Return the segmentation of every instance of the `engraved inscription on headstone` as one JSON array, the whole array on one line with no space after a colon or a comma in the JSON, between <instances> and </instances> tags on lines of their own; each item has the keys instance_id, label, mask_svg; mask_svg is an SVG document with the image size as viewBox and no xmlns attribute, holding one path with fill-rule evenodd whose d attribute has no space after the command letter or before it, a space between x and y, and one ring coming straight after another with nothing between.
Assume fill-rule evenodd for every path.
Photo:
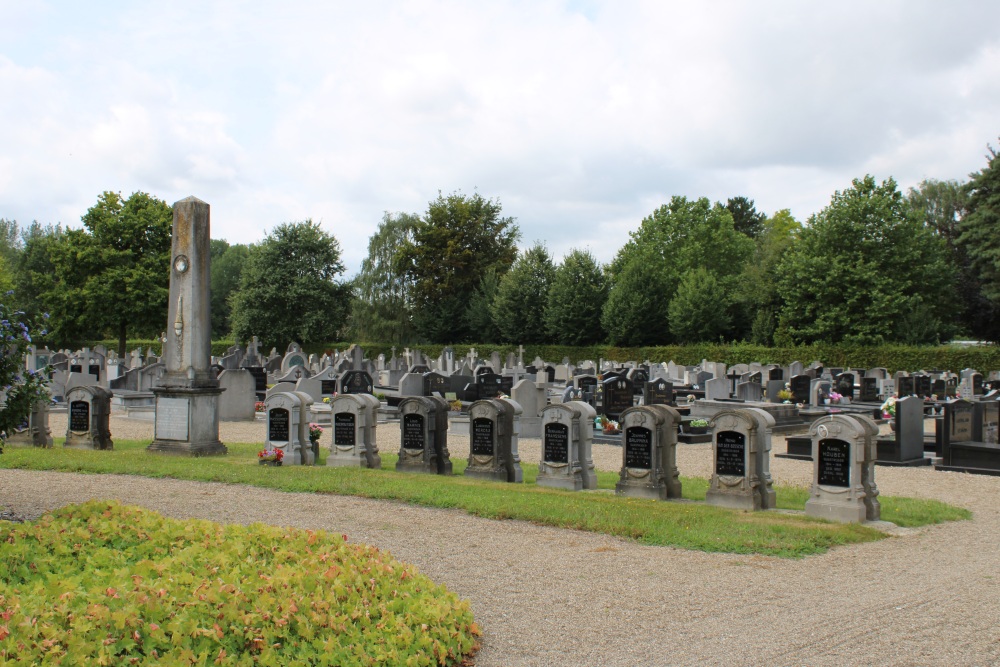
<instances>
[{"instance_id":1,"label":"engraved inscription on headstone","mask_svg":"<svg viewBox=\"0 0 1000 667\"><path fill-rule=\"evenodd\" d=\"M493 456L494 424L493 420L486 418L474 418L472 425L472 442L471 446L473 455L484 456Z\"/></svg>"},{"instance_id":2,"label":"engraved inscription on headstone","mask_svg":"<svg viewBox=\"0 0 1000 667\"><path fill-rule=\"evenodd\" d=\"M568 427L564 424L554 423L550 423L545 425L544 436L544 459L547 462L560 463L568 463Z\"/></svg>"},{"instance_id":3,"label":"engraved inscription on headstone","mask_svg":"<svg viewBox=\"0 0 1000 667\"><path fill-rule=\"evenodd\" d=\"M845 487L850 487L850 463L851 443L836 439L821 439L818 444L818 484L826 486Z\"/></svg>"},{"instance_id":4,"label":"engraved inscription on headstone","mask_svg":"<svg viewBox=\"0 0 1000 667\"><path fill-rule=\"evenodd\" d=\"M716 435L716 474L743 477L746 473L746 438L744 434L733 431L722 431Z\"/></svg>"},{"instance_id":5,"label":"engraved inscription on headstone","mask_svg":"<svg viewBox=\"0 0 1000 667\"><path fill-rule=\"evenodd\" d=\"M973 407L970 405L955 405L952 409L952 416L950 438L950 442L960 442L971 441L973 437Z\"/></svg>"},{"instance_id":6,"label":"engraved inscription on headstone","mask_svg":"<svg viewBox=\"0 0 1000 667\"><path fill-rule=\"evenodd\" d=\"M86 432L90 430L90 406L88 402L84 401L72 401L70 405L70 430L76 432Z\"/></svg>"},{"instance_id":7,"label":"engraved inscription on headstone","mask_svg":"<svg viewBox=\"0 0 1000 667\"><path fill-rule=\"evenodd\" d=\"M626 468L645 469L652 469L652 430L642 427L630 427L625 430L625 464Z\"/></svg>"},{"instance_id":8,"label":"engraved inscription on headstone","mask_svg":"<svg viewBox=\"0 0 1000 667\"><path fill-rule=\"evenodd\" d=\"M334 444L340 446L354 446L356 430L355 427L355 415L350 413L342 412L334 415Z\"/></svg>"},{"instance_id":9,"label":"engraved inscription on headstone","mask_svg":"<svg viewBox=\"0 0 1000 667\"><path fill-rule=\"evenodd\" d=\"M187 399L179 398L159 398L156 405L155 418L155 435L158 440L177 440L184 441L188 439L189 429L189 405Z\"/></svg>"},{"instance_id":10,"label":"engraved inscription on headstone","mask_svg":"<svg viewBox=\"0 0 1000 667\"><path fill-rule=\"evenodd\" d=\"M269 411L268 416L268 439L271 441L286 442L289 440L289 410L282 408L276 408Z\"/></svg>"},{"instance_id":11,"label":"engraved inscription on headstone","mask_svg":"<svg viewBox=\"0 0 1000 667\"><path fill-rule=\"evenodd\" d=\"M994 444L1000 444L1000 404L993 401L983 403L983 421L982 428L983 432L982 437L983 442Z\"/></svg>"},{"instance_id":12,"label":"engraved inscription on headstone","mask_svg":"<svg viewBox=\"0 0 1000 667\"><path fill-rule=\"evenodd\" d=\"M405 414L403 417L402 444L405 449L419 450L423 450L425 446L424 423L424 416L417 414Z\"/></svg>"}]
</instances>

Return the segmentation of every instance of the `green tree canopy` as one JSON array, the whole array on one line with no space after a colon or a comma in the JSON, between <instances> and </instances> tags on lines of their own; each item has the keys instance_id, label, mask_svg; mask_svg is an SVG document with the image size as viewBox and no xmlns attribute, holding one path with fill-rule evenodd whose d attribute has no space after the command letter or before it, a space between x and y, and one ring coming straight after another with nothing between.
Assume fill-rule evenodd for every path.
<instances>
[{"instance_id":1,"label":"green tree canopy","mask_svg":"<svg viewBox=\"0 0 1000 667\"><path fill-rule=\"evenodd\" d=\"M795 220L788 209L782 209L764 221L763 230L756 238L753 256L746 264L736 287L734 298L739 304L734 333L734 338L747 339L756 344L771 345L782 303L778 288L778 263L795 241L802 225Z\"/></svg>"},{"instance_id":2,"label":"green tree canopy","mask_svg":"<svg viewBox=\"0 0 1000 667\"><path fill-rule=\"evenodd\" d=\"M669 305L669 324L671 332L676 340L683 344L717 341L727 333L730 324L728 310L730 296L713 273L702 267L696 267L687 271L682 278L675 294Z\"/></svg>"},{"instance_id":3,"label":"green tree canopy","mask_svg":"<svg viewBox=\"0 0 1000 667\"><path fill-rule=\"evenodd\" d=\"M619 252L609 268L612 285L602 315L602 323L613 345L638 345L661 344L671 341L668 308L682 276L690 269L703 267L712 272L727 291L733 289L744 264L753 253L754 241L734 229L732 216L727 209L719 204L712 205L706 197L696 200L675 196L670 203L659 208L646 218ZM638 295L630 294L636 288L646 293Z\"/></svg>"},{"instance_id":4,"label":"green tree canopy","mask_svg":"<svg viewBox=\"0 0 1000 667\"><path fill-rule=\"evenodd\" d=\"M778 338L783 342L851 342L869 344L887 341L927 343L947 334L954 313L952 283L944 242L914 216L908 216L901 192L891 178L878 185L871 175L853 181L852 187L835 193L829 206L811 218L799 235L799 240L785 254L779 266L779 291L784 301Z\"/></svg>"},{"instance_id":5,"label":"green tree canopy","mask_svg":"<svg viewBox=\"0 0 1000 667\"><path fill-rule=\"evenodd\" d=\"M386 212L374 235L369 239L368 255L363 261L360 272L355 278L356 298L352 305L351 316L351 330L354 340L407 344L413 341L412 304L411 285L406 275L396 269L396 253L400 247L412 241L414 232L420 221L418 215L402 213L391 214Z\"/></svg>"},{"instance_id":6,"label":"green tree canopy","mask_svg":"<svg viewBox=\"0 0 1000 667\"><path fill-rule=\"evenodd\" d=\"M396 269L412 283L414 323L419 339L442 343L452 343L471 339L475 333L469 329L466 314L470 298L488 271L493 269L500 277L508 271L517 254L518 228L513 219L501 217L500 201L485 199L478 194L467 196L456 193L445 197L441 195L429 204L428 211L414 230L413 237L402 244L396 256Z\"/></svg>"},{"instance_id":7,"label":"green tree canopy","mask_svg":"<svg viewBox=\"0 0 1000 667\"><path fill-rule=\"evenodd\" d=\"M464 316L466 325L471 337L481 343L500 341L500 334L494 322L492 312L492 305L498 291L500 280L495 269L490 269L484 274L479 286L470 298Z\"/></svg>"},{"instance_id":8,"label":"green tree canopy","mask_svg":"<svg viewBox=\"0 0 1000 667\"><path fill-rule=\"evenodd\" d=\"M213 338L226 338L232 333L230 299L239 287L243 267L249 255L249 246L242 244L230 245L227 241L212 239L211 244L211 317Z\"/></svg>"},{"instance_id":9,"label":"green tree canopy","mask_svg":"<svg viewBox=\"0 0 1000 667\"><path fill-rule=\"evenodd\" d=\"M728 199L725 206L732 216L734 227L737 231L755 239L765 231L765 223L767 216L762 212L757 211L754 200L741 196Z\"/></svg>"},{"instance_id":10,"label":"green tree canopy","mask_svg":"<svg viewBox=\"0 0 1000 667\"><path fill-rule=\"evenodd\" d=\"M600 320L603 307L608 295L607 283L601 267L589 251L573 249L555 269L548 296L548 305L546 311L546 329L550 340L561 345L591 345L603 342L604 334Z\"/></svg>"},{"instance_id":11,"label":"green tree canopy","mask_svg":"<svg viewBox=\"0 0 1000 667\"><path fill-rule=\"evenodd\" d=\"M283 347L292 341L307 345L336 340L346 322L348 305L351 297L350 286L336 279L344 271L339 243L335 237L310 220L278 225L260 244L252 246L241 276L240 287L233 295L231 318L234 336L239 340L246 340L257 334L264 348L272 346Z\"/></svg>"},{"instance_id":12,"label":"green tree canopy","mask_svg":"<svg viewBox=\"0 0 1000 667\"><path fill-rule=\"evenodd\" d=\"M501 278L491 309L493 320L501 336L501 342L537 344L546 343L548 339L546 328L546 311L549 288L553 278L554 270L548 251L542 243L537 243L520 255L506 275Z\"/></svg>"},{"instance_id":13,"label":"green tree canopy","mask_svg":"<svg viewBox=\"0 0 1000 667\"><path fill-rule=\"evenodd\" d=\"M960 223L959 244L970 260L970 266L981 286L983 295L988 303L982 303L982 311L989 314L988 319L980 324L978 333L994 341L1000 341L1000 326L995 315L1000 312L1000 156L992 147L988 147L987 166L980 171L971 175L965 191L968 195L968 213Z\"/></svg>"}]
</instances>

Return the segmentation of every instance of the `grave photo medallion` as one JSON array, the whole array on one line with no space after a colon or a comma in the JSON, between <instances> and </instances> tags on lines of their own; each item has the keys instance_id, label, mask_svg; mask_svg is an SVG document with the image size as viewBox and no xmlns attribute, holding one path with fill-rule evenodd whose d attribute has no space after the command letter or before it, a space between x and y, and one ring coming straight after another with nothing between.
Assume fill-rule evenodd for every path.
<instances>
[{"instance_id":1,"label":"grave photo medallion","mask_svg":"<svg viewBox=\"0 0 1000 667\"><path fill-rule=\"evenodd\" d=\"M404 449L423 450L425 446L424 427L424 416L416 414L407 414L403 416L402 427L402 444Z\"/></svg>"},{"instance_id":2,"label":"grave photo medallion","mask_svg":"<svg viewBox=\"0 0 1000 667\"><path fill-rule=\"evenodd\" d=\"M553 423L545 425L544 438L544 460L548 462L565 464L568 463L568 428L565 424Z\"/></svg>"},{"instance_id":3,"label":"grave photo medallion","mask_svg":"<svg viewBox=\"0 0 1000 667\"><path fill-rule=\"evenodd\" d=\"M90 430L90 406L88 402L84 401L72 401L70 405L70 431L77 432L86 432Z\"/></svg>"},{"instance_id":4,"label":"grave photo medallion","mask_svg":"<svg viewBox=\"0 0 1000 667\"><path fill-rule=\"evenodd\" d=\"M850 488L850 469L851 465L850 458L851 446L849 442L836 439L821 439L818 445L818 485Z\"/></svg>"},{"instance_id":5,"label":"grave photo medallion","mask_svg":"<svg viewBox=\"0 0 1000 667\"><path fill-rule=\"evenodd\" d=\"M286 442L289 440L289 410L282 408L274 408L268 412L268 438L271 441Z\"/></svg>"},{"instance_id":6,"label":"grave photo medallion","mask_svg":"<svg viewBox=\"0 0 1000 667\"><path fill-rule=\"evenodd\" d=\"M731 431L722 431L716 435L716 475L722 475L742 477L746 474L745 464L746 452L746 436L742 433Z\"/></svg>"},{"instance_id":7,"label":"grave photo medallion","mask_svg":"<svg viewBox=\"0 0 1000 667\"><path fill-rule=\"evenodd\" d=\"M472 445L471 443L472 454L478 456L494 456L493 444L494 424L493 420L486 418L475 418L472 423Z\"/></svg>"},{"instance_id":8,"label":"grave photo medallion","mask_svg":"<svg viewBox=\"0 0 1000 667\"><path fill-rule=\"evenodd\" d=\"M629 468L644 469L648 470L652 469L652 433L650 429L642 427L628 427L625 432L625 466Z\"/></svg>"},{"instance_id":9,"label":"grave photo medallion","mask_svg":"<svg viewBox=\"0 0 1000 667\"><path fill-rule=\"evenodd\" d=\"M347 412L334 414L334 444L340 446L355 446L355 415Z\"/></svg>"}]
</instances>

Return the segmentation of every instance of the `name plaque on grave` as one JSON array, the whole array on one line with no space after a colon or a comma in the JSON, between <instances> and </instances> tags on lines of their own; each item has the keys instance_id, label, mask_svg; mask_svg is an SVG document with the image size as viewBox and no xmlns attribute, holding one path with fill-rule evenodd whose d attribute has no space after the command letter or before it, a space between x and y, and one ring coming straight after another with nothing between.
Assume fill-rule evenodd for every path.
<instances>
[{"instance_id":1,"label":"name plaque on grave","mask_svg":"<svg viewBox=\"0 0 1000 667\"><path fill-rule=\"evenodd\" d=\"M745 464L746 452L746 439L744 434L733 431L722 431L717 434L716 441L716 475L722 475L742 477L746 474Z\"/></svg>"},{"instance_id":2,"label":"name plaque on grave","mask_svg":"<svg viewBox=\"0 0 1000 667\"><path fill-rule=\"evenodd\" d=\"M100 381L100 365L88 365L88 373L95 376Z\"/></svg>"},{"instance_id":3,"label":"name plaque on grave","mask_svg":"<svg viewBox=\"0 0 1000 667\"><path fill-rule=\"evenodd\" d=\"M82 367L83 366L74 364L75 365L70 365L69 368L70 372L75 373L82 373Z\"/></svg>"},{"instance_id":4,"label":"name plaque on grave","mask_svg":"<svg viewBox=\"0 0 1000 667\"><path fill-rule=\"evenodd\" d=\"M326 395L332 395L337 393L336 380L320 380L321 388L321 394Z\"/></svg>"},{"instance_id":5,"label":"name plaque on grave","mask_svg":"<svg viewBox=\"0 0 1000 667\"><path fill-rule=\"evenodd\" d=\"M565 424L551 423L545 425L544 438L544 460L547 462L560 463L564 464L568 463L568 428Z\"/></svg>"},{"instance_id":6,"label":"name plaque on grave","mask_svg":"<svg viewBox=\"0 0 1000 667\"><path fill-rule=\"evenodd\" d=\"M402 439L402 444L405 449L423 450L425 446L424 427L424 416L416 414L406 414L403 416Z\"/></svg>"},{"instance_id":7,"label":"name plaque on grave","mask_svg":"<svg viewBox=\"0 0 1000 667\"><path fill-rule=\"evenodd\" d=\"M475 418L472 424L472 440L471 447L473 455L484 456L493 456L494 452L493 445L494 423L491 419L485 418Z\"/></svg>"},{"instance_id":8,"label":"name plaque on grave","mask_svg":"<svg viewBox=\"0 0 1000 667\"><path fill-rule=\"evenodd\" d=\"M269 411L268 416L268 439L272 441L282 441L287 442L289 439L289 410L282 408L276 408Z\"/></svg>"},{"instance_id":9,"label":"name plaque on grave","mask_svg":"<svg viewBox=\"0 0 1000 667\"><path fill-rule=\"evenodd\" d=\"M818 485L844 487L850 487L850 456L851 444L845 441L834 439L821 439L818 445Z\"/></svg>"},{"instance_id":10,"label":"name plaque on grave","mask_svg":"<svg viewBox=\"0 0 1000 667\"><path fill-rule=\"evenodd\" d=\"M625 430L625 464L626 468L645 469L652 469L652 430L642 427L630 427Z\"/></svg>"},{"instance_id":11,"label":"name plaque on grave","mask_svg":"<svg viewBox=\"0 0 1000 667\"><path fill-rule=\"evenodd\" d=\"M70 431L83 433L90 430L90 406L88 402L84 401L72 401L70 405Z\"/></svg>"},{"instance_id":12,"label":"name plaque on grave","mask_svg":"<svg viewBox=\"0 0 1000 667\"><path fill-rule=\"evenodd\" d=\"M1000 444L1000 404L994 401L983 403L983 432L982 436L983 442L994 444Z\"/></svg>"},{"instance_id":13,"label":"name plaque on grave","mask_svg":"<svg viewBox=\"0 0 1000 667\"><path fill-rule=\"evenodd\" d=\"M155 412L155 434L157 439L168 440L177 440L184 441L188 439L189 429L189 404L187 399L179 398L157 398Z\"/></svg>"},{"instance_id":14,"label":"name plaque on grave","mask_svg":"<svg viewBox=\"0 0 1000 667\"><path fill-rule=\"evenodd\" d=\"M342 412L334 415L334 444L340 446L354 446L356 430L355 427L355 414L347 413Z\"/></svg>"},{"instance_id":15,"label":"name plaque on grave","mask_svg":"<svg viewBox=\"0 0 1000 667\"><path fill-rule=\"evenodd\" d=\"M950 438L951 442L960 442L971 441L973 437L973 409L971 405L959 406L955 405L952 409L952 416Z\"/></svg>"}]
</instances>

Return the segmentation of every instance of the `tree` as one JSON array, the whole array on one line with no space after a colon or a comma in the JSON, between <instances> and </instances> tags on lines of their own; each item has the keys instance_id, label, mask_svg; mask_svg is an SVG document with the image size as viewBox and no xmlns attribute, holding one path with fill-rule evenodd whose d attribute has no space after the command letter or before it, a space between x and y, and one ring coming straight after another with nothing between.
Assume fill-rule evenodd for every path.
<instances>
[{"instance_id":1,"label":"tree","mask_svg":"<svg viewBox=\"0 0 1000 667\"><path fill-rule=\"evenodd\" d=\"M231 319L234 337L238 340L245 340L257 335L265 348L272 346L282 347L293 341L308 345L336 340L346 322L348 305L352 296L350 286L335 279L344 272L339 242L310 219L302 222L279 224L260 244L252 246L241 276L240 286L231 299Z\"/></svg>"},{"instance_id":2,"label":"tree","mask_svg":"<svg viewBox=\"0 0 1000 667\"><path fill-rule=\"evenodd\" d=\"M755 239L765 231L766 214L756 211L754 200L741 196L728 199L725 207L732 214L734 227L737 231Z\"/></svg>"},{"instance_id":3,"label":"tree","mask_svg":"<svg viewBox=\"0 0 1000 667\"><path fill-rule=\"evenodd\" d=\"M812 217L779 265L779 292L784 301L779 324L781 340L799 343L824 342L847 342L867 344L889 341L926 344L948 334L954 297L944 242L913 216L908 216L901 193L891 178L878 185L871 175L853 181L852 187L834 194L830 205Z\"/></svg>"},{"instance_id":4,"label":"tree","mask_svg":"<svg viewBox=\"0 0 1000 667\"><path fill-rule=\"evenodd\" d=\"M548 290L553 278L554 270L548 251L541 243L536 243L533 247L523 252L513 265L508 273L501 278L491 309L493 320L501 336L501 342L537 344L548 342L545 312L547 306Z\"/></svg>"},{"instance_id":5,"label":"tree","mask_svg":"<svg viewBox=\"0 0 1000 667\"><path fill-rule=\"evenodd\" d=\"M232 333L230 300L235 291L239 288L243 267L249 255L249 246L242 244L230 245L227 241L212 239L211 244L211 317L213 338L226 338Z\"/></svg>"},{"instance_id":6,"label":"tree","mask_svg":"<svg viewBox=\"0 0 1000 667\"><path fill-rule=\"evenodd\" d=\"M604 341L604 333L600 323L602 310L608 295L607 283L601 267L589 251L574 249L567 254L560 266L556 267L549 291L546 312L546 329L549 339L558 344L579 346L596 344Z\"/></svg>"},{"instance_id":7,"label":"tree","mask_svg":"<svg viewBox=\"0 0 1000 667\"><path fill-rule=\"evenodd\" d=\"M992 147L988 147L987 167L970 175L970 181L965 187L965 192L968 196L968 213L961 221L958 242L969 258L972 271L978 276L982 289L982 293L988 303L982 303L982 311L990 316L978 327L980 334L994 341L1000 341L1000 326L995 315L1000 312L1000 156Z\"/></svg>"},{"instance_id":8,"label":"tree","mask_svg":"<svg viewBox=\"0 0 1000 667\"><path fill-rule=\"evenodd\" d=\"M713 272L727 291L734 290L740 272L753 251L753 240L734 230L732 217L728 210L719 204L712 205L707 198L689 201L684 197L674 196L670 203L659 208L646 218L619 252L609 268L612 285L602 315L602 323L613 345L642 345L667 343L670 338L668 306L683 275L690 269L704 267ZM635 290L646 292L640 295L629 294Z\"/></svg>"},{"instance_id":9,"label":"tree","mask_svg":"<svg viewBox=\"0 0 1000 667\"><path fill-rule=\"evenodd\" d=\"M508 271L517 254L516 244L520 233L513 219L501 217L502 208L499 201L485 199L478 194L467 196L456 193L445 197L441 195L429 204L428 211L414 230L412 238L401 244L395 259L397 271L411 281L413 301L414 323L419 338L432 342L451 343L471 339L475 333L469 329L466 314L469 297L480 284L487 271L493 269L500 277Z\"/></svg>"},{"instance_id":10,"label":"tree","mask_svg":"<svg viewBox=\"0 0 1000 667\"><path fill-rule=\"evenodd\" d=\"M392 214L386 212L375 234L369 239L368 256L363 262L360 272L354 281L357 299L352 303L351 320L352 335L355 340L391 343L411 343L413 338L411 285L406 276L397 270L395 259L397 249L412 240L415 229L420 221L418 215L402 213Z\"/></svg>"},{"instance_id":11,"label":"tree","mask_svg":"<svg viewBox=\"0 0 1000 667\"><path fill-rule=\"evenodd\" d=\"M49 289L54 280L55 268L52 260L54 249L64 232L60 224L43 226L35 220L30 225L20 230L22 249L18 256L14 276L15 292L20 307L31 321L36 321L45 312L49 310L43 302L41 295Z\"/></svg>"},{"instance_id":12,"label":"tree","mask_svg":"<svg viewBox=\"0 0 1000 667\"><path fill-rule=\"evenodd\" d=\"M494 321L491 308L499 287L500 280L495 269L489 269L482 278L479 286L469 299L464 316L466 325L478 343L492 343L500 341L500 333Z\"/></svg>"},{"instance_id":13,"label":"tree","mask_svg":"<svg viewBox=\"0 0 1000 667\"><path fill-rule=\"evenodd\" d=\"M677 341L684 344L715 341L725 336L729 325L729 316L727 311L730 299L723 286L713 273L702 267L697 267L687 271L682 278L675 294L669 305L669 324L671 332Z\"/></svg>"}]
</instances>

